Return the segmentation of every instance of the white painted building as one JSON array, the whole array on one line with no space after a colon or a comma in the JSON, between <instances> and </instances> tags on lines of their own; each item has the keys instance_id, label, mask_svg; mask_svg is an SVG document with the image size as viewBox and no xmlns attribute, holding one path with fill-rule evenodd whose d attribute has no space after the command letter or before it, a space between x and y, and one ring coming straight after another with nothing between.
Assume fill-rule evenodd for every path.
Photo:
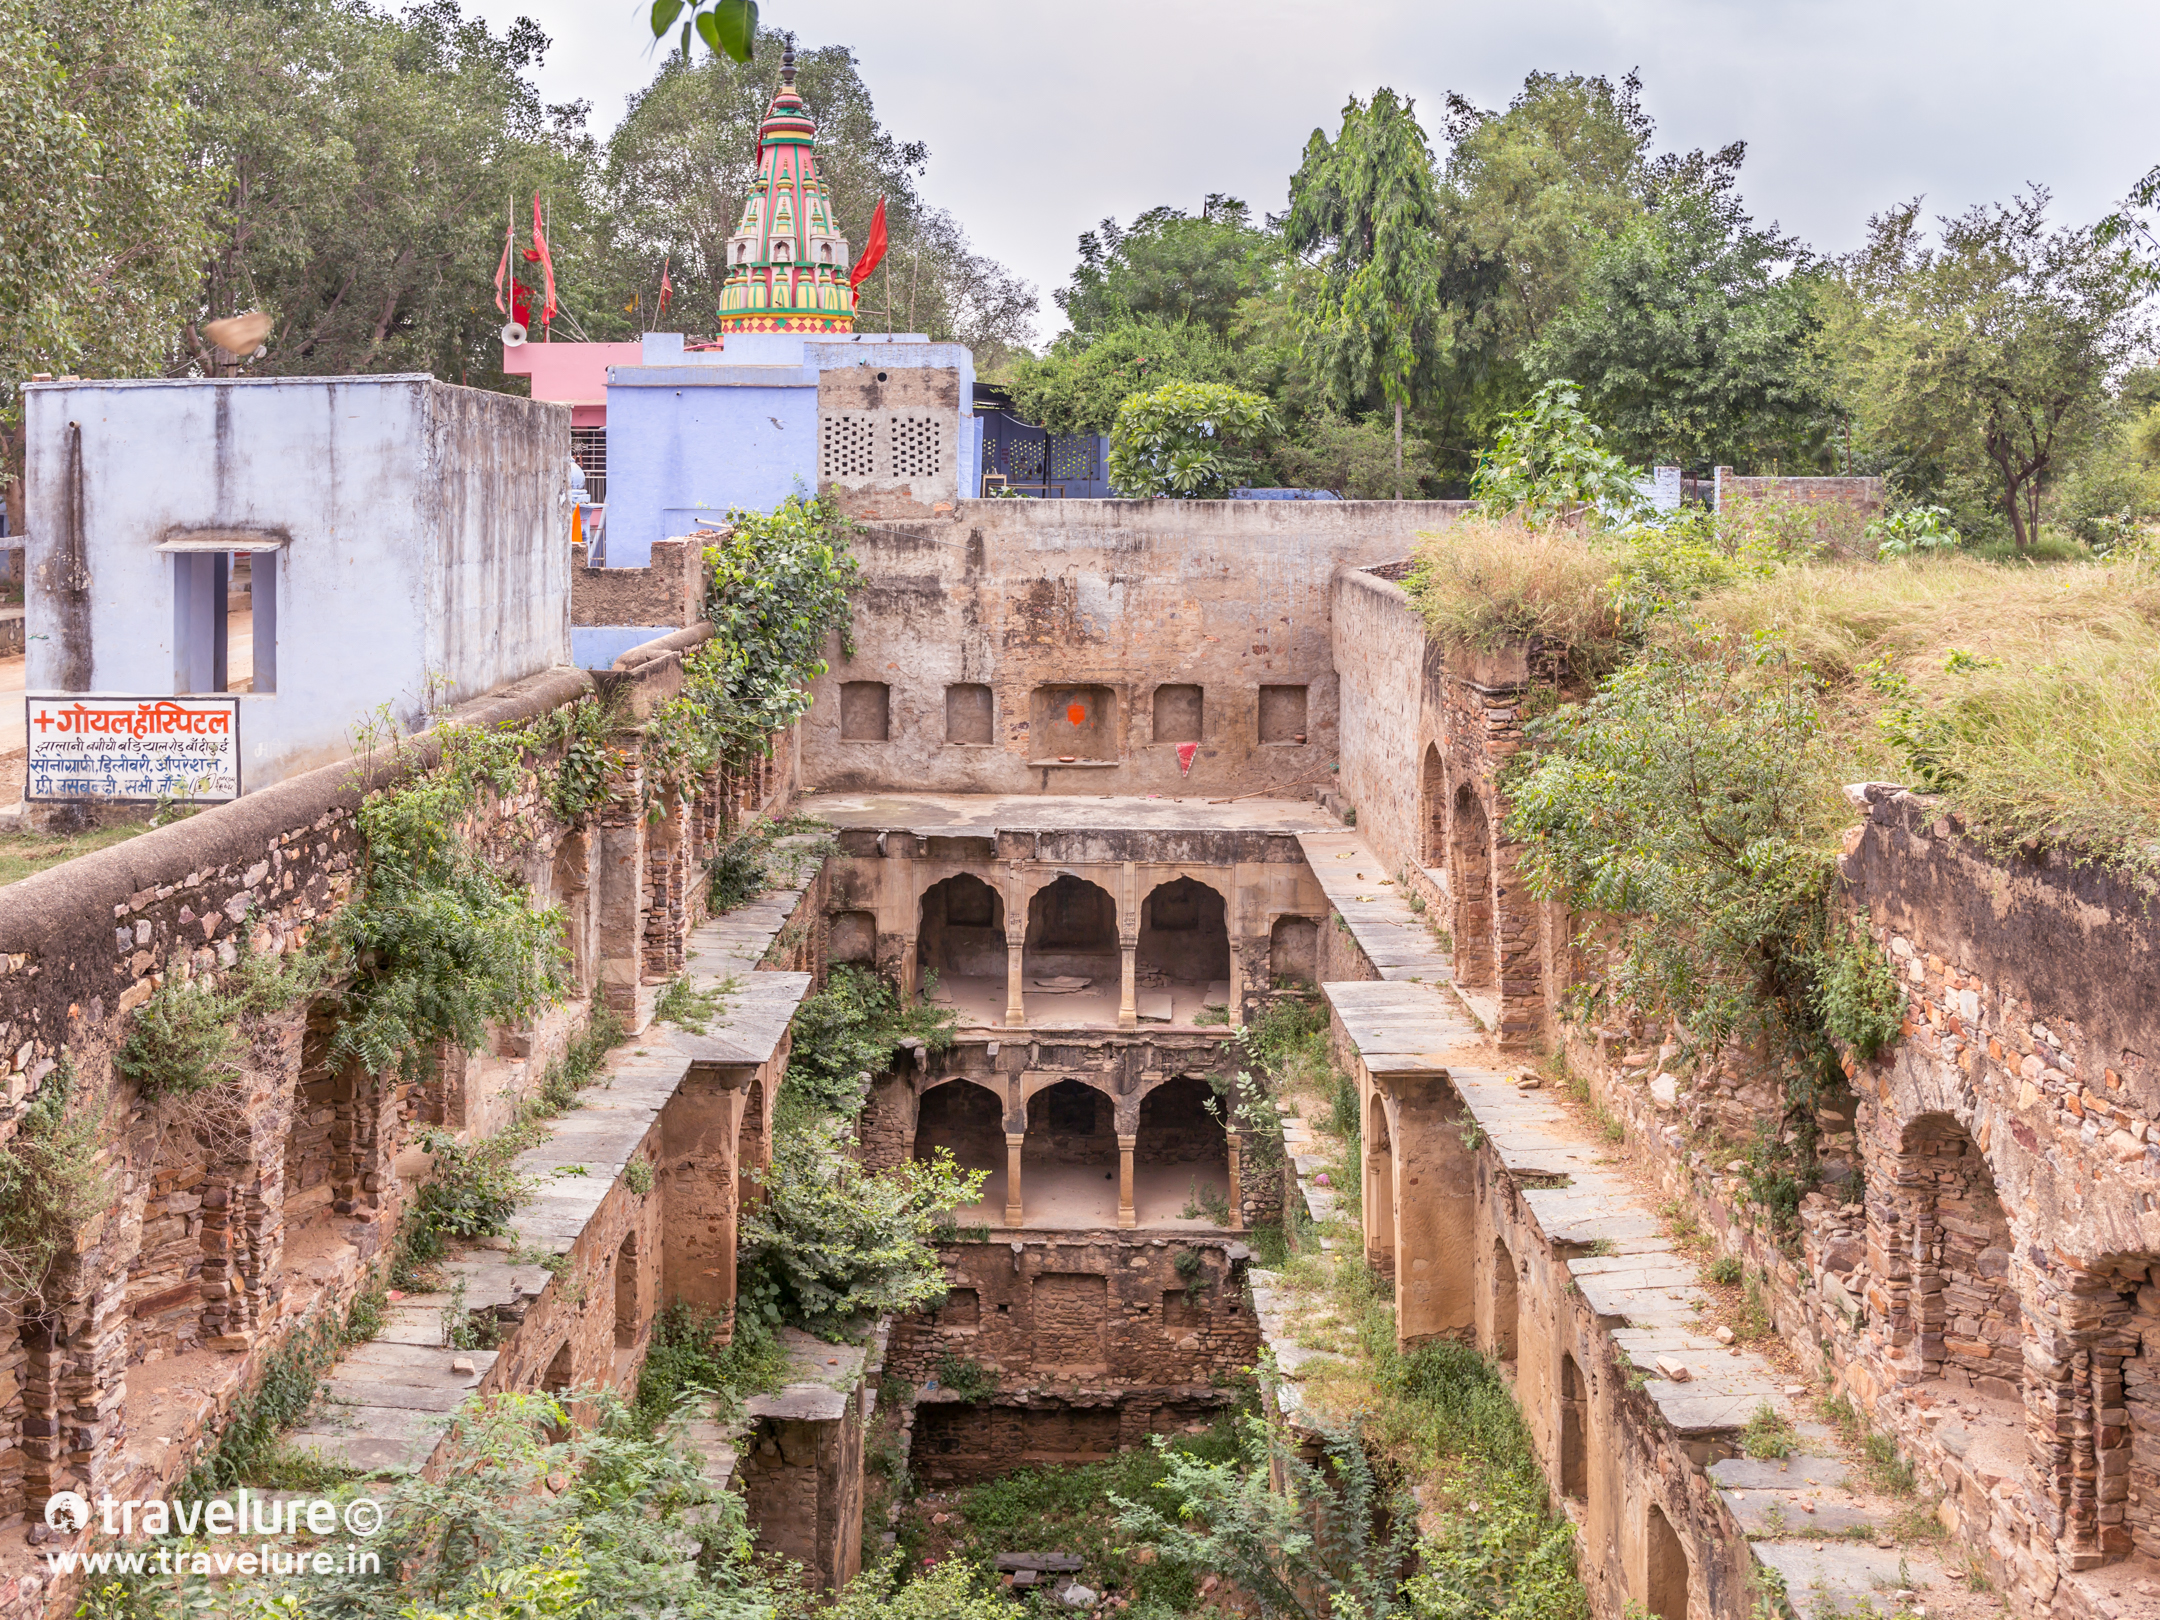
<instances>
[{"instance_id":1,"label":"white painted building","mask_svg":"<svg viewBox=\"0 0 2160 1620\"><path fill-rule=\"evenodd\" d=\"M28 690L157 696L237 691L244 786L252 790L349 754L353 728L385 703L406 730L423 714L570 660L568 495L570 408L444 384L422 374L312 379L134 380L37 383L26 386Z\"/></svg>"}]
</instances>

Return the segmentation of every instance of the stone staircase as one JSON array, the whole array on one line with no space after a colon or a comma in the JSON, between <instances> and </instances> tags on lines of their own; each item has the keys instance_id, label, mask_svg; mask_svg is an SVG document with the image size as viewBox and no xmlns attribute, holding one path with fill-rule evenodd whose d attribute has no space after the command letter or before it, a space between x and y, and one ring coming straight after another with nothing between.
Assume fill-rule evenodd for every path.
<instances>
[{"instance_id":1,"label":"stone staircase","mask_svg":"<svg viewBox=\"0 0 2160 1620\"><path fill-rule=\"evenodd\" d=\"M775 1051L811 982L808 974L758 971L759 964L802 898L806 884L775 890L692 931L684 968L694 989L726 991L721 1007L696 1036L664 1024L635 1033L607 1056L600 1076L579 1094L580 1106L550 1122L548 1138L516 1159L515 1169L540 1189L511 1216L506 1235L456 1247L440 1268L446 1288L396 1298L377 1337L343 1355L326 1379L322 1398L291 1439L337 1463L368 1474L409 1473L427 1464L457 1407L485 1384L502 1351L453 1348L449 1338L457 1313L491 1312L507 1339L557 1278L546 1261L570 1253L694 1062L760 1063ZM723 1479L733 1474L734 1453L717 1428L693 1441ZM633 1369L618 1364L619 1382Z\"/></svg>"}]
</instances>

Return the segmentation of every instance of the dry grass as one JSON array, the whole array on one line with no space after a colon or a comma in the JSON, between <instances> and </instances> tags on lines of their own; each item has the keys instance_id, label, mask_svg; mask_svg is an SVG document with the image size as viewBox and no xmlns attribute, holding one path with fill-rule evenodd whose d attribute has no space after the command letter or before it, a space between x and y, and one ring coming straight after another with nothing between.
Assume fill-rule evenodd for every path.
<instances>
[{"instance_id":1,"label":"dry grass","mask_svg":"<svg viewBox=\"0 0 2160 1620\"><path fill-rule=\"evenodd\" d=\"M1611 585L1616 569L1613 554L1594 549L1573 531L1526 529L1467 517L1445 529L1421 535L1413 556L1417 566L1403 584L1437 639L1453 648L1488 653L1510 643L1532 639L1569 651L1571 667L1579 674L1595 674L1612 665L1619 649L1621 626Z\"/></svg>"},{"instance_id":2,"label":"dry grass","mask_svg":"<svg viewBox=\"0 0 2160 1620\"><path fill-rule=\"evenodd\" d=\"M1917 787L1907 761L1885 741L1878 720L1901 700L1881 690L1884 675L1907 682L1944 772L1943 797L1977 825L2008 839L2035 838L2136 867L2160 870L2160 572L2147 561L2051 568L2005 567L1962 559L1895 563L1800 564L1710 595L1660 628L1661 638L1684 648L1709 628L1772 638L1792 650L1823 681L1830 728L1829 770L1843 779L1872 774Z\"/></svg>"},{"instance_id":3,"label":"dry grass","mask_svg":"<svg viewBox=\"0 0 2160 1620\"><path fill-rule=\"evenodd\" d=\"M1481 654L1531 637L1567 652L1574 675L1602 675L1645 638L1688 654L1717 637L1744 645L1760 636L1789 650L1823 685L1825 732L1817 784L1826 829L1850 821L1837 787L1867 778L1938 793L1980 832L2008 844L2029 839L2131 869L2160 874L2160 560L2150 551L2105 564L2003 565L1968 557L1880 561L1810 554L1723 518L1663 535L1628 532L1597 538L1469 520L1421 537L1406 588L1437 641Z\"/></svg>"},{"instance_id":4,"label":"dry grass","mask_svg":"<svg viewBox=\"0 0 2160 1620\"><path fill-rule=\"evenodd\" d=\"M77 833L55 834L27 831L0 834L0 886L11 884L61 862L116 844L148 830L148 817Z\"/></svg>"}]
</instances>

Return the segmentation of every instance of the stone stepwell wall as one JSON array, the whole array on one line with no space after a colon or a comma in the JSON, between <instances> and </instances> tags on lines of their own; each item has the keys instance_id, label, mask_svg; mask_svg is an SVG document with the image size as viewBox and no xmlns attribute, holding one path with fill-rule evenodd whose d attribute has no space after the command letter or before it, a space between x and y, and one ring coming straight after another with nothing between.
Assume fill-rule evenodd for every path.
<instances>
[{"instance_id":1,"label":"stone stepwell wall","mask_svg":"<svg viewBox=\"0 0 2160 1620\"><path fill-rule=\"evenodd\" d=\"M180 1478L272 1356L303 1326L344 1312L373 1271L426 1160L409 1146L424 1124L464 1133L497 1129L532 1091L598 996L640 1026L699 920L703 885L689 881L728 831L728 804L786 802L787 774L707 781L689 809L648 821L634 746L619 802L576 827L555 820L537 775L487 803L466 832L493 861L564 912L573 963L570 1001L523 1028L497 1030L480 1053L447 1055L427 1085L331 1061L331 995L272 1020L244 1052L237 1096L218 1090L209 1110L142 1098L112 1067L129 1018L165 975L229 969L242 950L280 955L309 945L350 896L361 862L356 816L361 796L397 768L388 756L318 770L35 876L0 892L0 1018L8 1104L0 1139L12 1135L30 1093L65 1060L85 1097L108 1099L102 1165L113 1178L114 1204L74 1233L37 1295L0 1318L0 1614L27 1616L60 1599L41 1580L42 1502L56 1489L150 1497ZM555 670L444 716L468 726L523 721L592 691L589 676ZM679 659L664 651L621 678L633 713L679 683ZM815 948L813 916L798 923L781 967ZM580 1374L607 1364L597 1340L571 1358ZM432 760L438 734L408 740L407 759ZM513 1355L502 1375L531 1372ZM612 1269L620 1246L592 1259ZM514 1288L501 1305L532 1304Z\"/></svg>"},{"instance_id":2,"label":"stone stepwell wall","mask_svg":"<svg viewBox=\"0 0 2160 1620\"><path fill-rule=\"evenodd\" d=\"M1405 1343L1442 1336L1472 1343L1496 1357L1513 1389L1558 1508L1577 1525L1579 1567L1601 1620L1638 1603L1668 1620L1751 1620L1774 1581L1807 1613L1825 1601L1844 1610L1912 1580L1940 1587L1947 1570L1934 1551L1882 1543L1897 1505L1869 1495L1825 1428L1795 1402L1800 1390L1758 1353L1719 1340L1698 1310L1715 1304L1603 1137L1484 1039L1451 982L1451 959L1401 902L1375 895L1339 908L1330 926L1364 970L1326 983L1335 1058L1357 1081L1364 1118L1361 1206L1365 1261L1394 1279L1398 1332ZM1314 1425L1303 1386L1320 1354L1301 1345L1296 1312L1266 1273L1251 1278L1265 1338L1285 1376L1274 1397L1290 1421ZM1742 1457L1742 1430L1765 1407L1794 1426L1803 1456L1765 1464ZM1335 1193L1312 1185L1311 1128L1290 1118L1300 1193L1317 1216L1335 1211ZM1372 871L1380 857L1355 846L1333 850Z\"/></svg>"},{"instance_id":3,"label":"stone stepwell wall","mask_svg":"<svg viewBox=\"0 0 2160 1620\"><path fill-rule=\"evenodd\" d=\"M815 790L898 789L939 792L1210 795L1274 792L1306 797L1329 784L1337 753L1337 684L1330 642L1330 579L1337 567L1404 556L1417 533L1453 521L1462 502L962 501L950 518L869 523L855 545L867 582L856 608L853 656L837 651L803 728L805 778ZM1195 749L1188 769L1177 752L1187 742Z\"/></svg>"},{"instance_id":4,"label":"stone stepwell wall","mask_svg":"<svg viewBox=\"0 0 2160 1620\"><path fill-rule=\"evenodd\" d=\"M1829 1144L1825 1182L1802 1201L1796 1229L1781 1241L1750 1206L1730 1153L1697 1126L1714 1099L1691 1077L1662 1075L1655 1030L1582 1032L1573 1056L1726 1251L1765 1274L1779 1330L1817 1355L1873 1426L1894 1438L1951 1531L2019 1612L2085 1617L2148 1614L2160 1606L2160 1099L2160 926L2150 892L2131 880L2035 850L1993 853L1925 798L1873 785L1855 793L1865 818L1848 837L1842 868L1855 907L1892 961L1907 1003L1901 1039L1876 1062L1852 1066L1857 1111Z\"/></svg>"}]
</instances>

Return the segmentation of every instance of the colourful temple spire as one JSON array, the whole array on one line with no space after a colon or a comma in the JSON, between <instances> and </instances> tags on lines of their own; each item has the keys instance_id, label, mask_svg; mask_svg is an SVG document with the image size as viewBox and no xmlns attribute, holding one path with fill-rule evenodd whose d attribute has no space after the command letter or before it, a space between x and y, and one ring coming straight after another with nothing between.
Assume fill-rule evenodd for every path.
<instances>
[{"instance_id":1,"label":"colourful temple spire","mask_svg":"<svg viewBox=\"0 0 2160 1620\"><path fill-rule=\"evenodd\" d=\"M853 331L855 296L849 284L849 243L838 233L829 195L814 166L815 122L795 88L793 45L783 55L781 84L759 129L758 170L735 235L729 240L727 272L720 297L718 321L720 332L844 333Z\"/></svg>"}]
</instances>

